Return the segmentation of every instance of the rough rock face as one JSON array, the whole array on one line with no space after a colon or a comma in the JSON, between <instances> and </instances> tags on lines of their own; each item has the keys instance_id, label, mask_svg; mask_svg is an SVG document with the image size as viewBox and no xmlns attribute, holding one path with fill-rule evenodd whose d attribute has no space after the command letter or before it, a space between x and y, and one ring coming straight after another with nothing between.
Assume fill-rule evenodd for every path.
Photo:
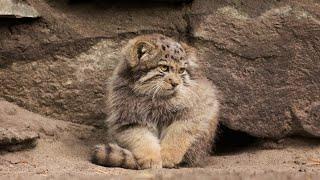
<instances>
[{"instance_id":1,"label":"rough rock face","mask_svg":"<svg viewBox=\"0 0 320 180\"><path fill-rule=\"evenodd\" d=\"M0 132L0 150L4 150L13 151L28 148L34 147L36 144L38 137L39 139L39 135L30 125L30 119L21 116L20 108L12 104L2 100L0 100L0 125L1 123ZM38 125L32 125L35 126L40 126Z\"/></svg>"},{"instance_id":2,"label":"rough rock face","mask_svg":"<svg viewBox=\"0 0 320 180\"><path fill-rule=\"evenodd\" d=\"M221 8L215 13L208 15L197 15L191 17L192 36L195 40L196 47L201 50L201 56L208 61L209 66L208 77L216 83L225 96L223 103L222 119L224 124L233 129L243 131L259 137L280 137L291 134L301 133L316 136L320 135L319 111L320 95L320 52L320 22L317 16L307 11L288 6L270 9L256 18L251 18L230 7Z\"/></svg>"},{"instance_id":3,"label":"rough rock face","mask_svg":"<svg viewBox=\"0 0 320 180\"><path fill-rule=\"evenodd\" d=\"M28 111L24 109L6 101L0 99L0 125L1 123L0 132L0 154L2 150L11 151L15 151L27 148L31 148L37 145L37 140L46 136L55 138L60 137L63 132L67 132L72 134L76 134L76 138L82 138L87 136L88 132L90 132L92 128L87 126L79 125L68 122L50 119L34 113Z\"/></svg>"},{"instance_id":4,"label":"rough rock face","mask_svg":"<svg viewBox=\"0 0 320 180\"><path fill-rule=\"evenodd\" d=\"M320 60L320 7L319 2L310 0L304 1L257 1L253 0L239 1L223 1L195 0L191 3L183 4L169 4L162 2L139 5L129 2L123 3L98 1L78 3L74 0L70 4L65 1L42 1L28 0L27 2L41 14L42 18L32 22L22 22L8 21L0 24L0 96L29 110L63 120L100 126L108 112L104 111L105 104L104 99L109 77L120 56L121 46L129 39L139 34L157 32L183 40L199 49L199 56L207 66L207 76L216 84L223 94L221 117L222 123L232 129L242 131L258 137L280 138L292 134L320 136Z\"/></svg>"},{"instance_id":5,"label":"rough rock face","mask_svg":"<svg viewBox=\"0 0 320 180\"><path fill-rule=\"evenodd\" d=\"M0 149L4 149L10 151L20 150L21 149L34 147L36 145L36 141L39 136L38 135L38 134L32 131L24 131L20 129L16 129L15 127L12 127L8 128L0 128Z\"/></svg>"},{"instance_id":6,"label":"rough rock face","mask_svg":"<svg viewBox=\"0 0 320 180\"><path fill-rule=\"evenodd\" d=\"M107 81L112 72L114 65L117 61L118 44L111 40L102 40L94 45L88 50L81 52L76 56L71 58L55 55L54 60L35 61L28 63L13 63L9 68L2 69L1 73L8 75L0 78L2 82L7 88L2 90L6 95L7 99L20 102L27 103L31 109L42 114L79 123L93 124L97 124L97 120L105 119L104 108L105 104L104 99Z\"/></svg>"},{"instance_id":7,"label":"rough rock face","mask_svg":"<svg viewBox=\"0 0 320 180\"><path fill-rule=\"evenodd\" d=\"M37 11L31 6L29 6L26 2L17 0L1 0L0 3L0 17L22 18L34 18L39 17L39 15Z\"/></svg>"}]
</instances>

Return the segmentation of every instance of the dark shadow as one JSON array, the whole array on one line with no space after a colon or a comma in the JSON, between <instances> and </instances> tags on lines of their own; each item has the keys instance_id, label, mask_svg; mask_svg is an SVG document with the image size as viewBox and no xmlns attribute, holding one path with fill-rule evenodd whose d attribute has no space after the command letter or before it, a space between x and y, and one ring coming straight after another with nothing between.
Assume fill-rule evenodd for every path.
<instances>
[{"instance_id":1,"label":"dark shadow","mask_svg":"<svg viewBox=\"0 0 320 180\"><path fill-rule=\"evenodd\" d=\"M0 17L0 26L16 25L23 24L30 24L34 22L39 19L41 18L14 18L14 16L12 16L2 17L4 16Z\"/></svg>"},{"instance_id":2,"label":"dark shadow","mask_svg":"<svg viewBox=\"0 0 320 180\"><path fill-rule=\"evenodd\" d=\"M254 137L246 133L240 131L236 131L229 128L222 124L220 124L218 130L217 135L215 139L215 147L213 151L216 155L234 154L238 152L243 151L255 145L259 142L260 138Z\"/></svg>"}]
</instances>

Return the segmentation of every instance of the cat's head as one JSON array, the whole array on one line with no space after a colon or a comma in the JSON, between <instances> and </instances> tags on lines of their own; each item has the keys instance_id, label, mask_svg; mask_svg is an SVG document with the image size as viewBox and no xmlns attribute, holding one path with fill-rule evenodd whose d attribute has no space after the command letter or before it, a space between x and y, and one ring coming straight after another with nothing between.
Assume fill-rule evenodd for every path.
<instances>
[{"instance_id":1,"label":"cat's head","mask_svg":"<svg viewBox=\"0 0 320 180\"><path fill-rule=\"evenodd\" d=\"M126 61L130 70L130 76L132 76L132 89L136 94L149 96L153 98L158 98L173 97L179 93L183 93L187 91L189 87L193 82L195 78L197 69L198 68L195 49L190 47L183 43L179 43L165 36L157 34L148 35L140 36L130 41L125 49Z\"/></svg>"}]
</instances>

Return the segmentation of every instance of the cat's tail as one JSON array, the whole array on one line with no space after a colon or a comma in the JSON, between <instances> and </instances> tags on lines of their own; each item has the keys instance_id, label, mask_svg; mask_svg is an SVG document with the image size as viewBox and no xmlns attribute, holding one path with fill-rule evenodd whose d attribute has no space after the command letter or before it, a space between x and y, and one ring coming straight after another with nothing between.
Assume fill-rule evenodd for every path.
<instances>
[{"instance_id":1,"label":"cat's tail","mask_svg":"<svg viewBox=\"0 0 320 180\"><path fill-rule=\"evenodd\" d=\"M102 145L96 145L93 152L91 156L91 161L96 164L104 166L113 167L120 167L130 169L140 169L135 157L134 156L130 151L121 147L116 144L114 144L108 143L110 144Z\"/></svg>"}]
</instances>

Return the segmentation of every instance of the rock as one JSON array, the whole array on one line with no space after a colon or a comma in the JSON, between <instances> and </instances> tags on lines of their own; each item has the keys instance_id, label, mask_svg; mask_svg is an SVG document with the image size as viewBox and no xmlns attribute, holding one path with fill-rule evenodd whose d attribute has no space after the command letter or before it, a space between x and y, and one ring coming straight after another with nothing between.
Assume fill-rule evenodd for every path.
<instances>
[{"instance_id":1,"label":"rock","mask_svg":"<svg viewBox=\"0 0 320 180\"><path fill-rule=\"evenodd\" d=\"M40 17L39 13L31 6L24 1L22 0L1 0L0 3L0 17L20 18L35 18Z\"/></svg>"},{"instance_id":2,"label":"rock","mask_svg":"<svg viewBox=\"0 0 320 180\"><path fill-rule=\"evenodd\" d=\"M223 95L221 119L223 124L232 129L242 131L258 137L280 138L289 135L309 135L320 137L319 111L320 95L320 63L319 59L320 39L320 21L315 14L310 13L309 11L289 6L270 9L256 18L252 18L231 7L219 8L216 13L207 15L196 15L190 16L191 30L195 45L200 51L200 56L204 59L208 60L207 64L209 65L207 73L208 77L217 84Z\"/></svg>"},{"instance_id":3,"label":"rock","mask_svg":"<svg viewBox=\"0 0 320 180\"><path fill-rule=\"evenodd\" d=\"M0 99L0 125L1 123L0 132L0 150L15 151L28 148L32 148L36 146L37 140L39 137L40 129L48 129L50 124L46 127L42 127L44 122L38 124L37 120L32 119L33 113L28 113L27 111L23 110L15 105L12 104ZM34 119L40 116L38 115L34 115Z\"/></svg>"},{"instance_id":4,"label":"rock","mask_svg":"<svg viewBox=\"0 0 320 180\"><path fill-rule=\"evenodd\" d=\"M75 138L86 138L88 134L93 128L71 123L57 120L50 119L28 111L6 101L0 99L0 125L1 123L0 132L0 150L15 151L27 148L31 148L35 147L39 138L46 137L53 137L56 139L63 135L66 131L69 135L73 133Z\"/></svg>"},{"instance_id":5,"label":"rock","mask_svg":"<svg viewBox=\"0 0 320 180\"><path fill-rule=\"evenodd\" d=\"M80 53L74 57L67 57L59 55L55 55L54 59L43 61L37 61L26 64L14 63L11 68L2 70L3 74L10 74L10 77L1 76L0 78L7 88L19 89L25 87L33 87L28 91L22 91L25 93L20 93L14 90L17 94L10 96L13 101L20 99L29 106L45 115L60 119L68 119L72 122L83 123L88 124L101 125L106 116L104 111L105 107L105 96L108 79L111 75L119 56L121 44L109 39L98 41L95 45L91 46L89 50ZM2 91L8 95L13 93L6 90ZM50 78L50 82L46 81ZM17 82L15 79L19 79Z\"/></svg>"},{"instance_id":6,"label":"rock","mask_svg":"<svg viewBox=\"0 0 320 180\"><path fill-rule=\"evenodd\" d=\"M2 128L1 126L0 131L0 149L4 149L10 151L16 151L21 149L30 148L36 146L36 141L39 136L37 133L29 130L16 129L15 127L9 128Z\"/></svg>"},{"instance_id":7,"label":"rock","mask_svg":"<svg viewBox=\"0 0 320 180\"><path fill-rule=\"evenodd\" d=\"M19 142L23 141L23 138L19 138L19 133L21 133L21 137L34 137L36 133L40 133L44 135L53 136L59 129L63 129L66 125L58 125L57 122L52 121L52 120L31 112L24 109L6 101L0 99L0 121L2 132L16 138L9 138L8 140L3 140L3 142L12 143ZM12 139L12 142L8 141Z\"/></svg>"}]
</instances>

